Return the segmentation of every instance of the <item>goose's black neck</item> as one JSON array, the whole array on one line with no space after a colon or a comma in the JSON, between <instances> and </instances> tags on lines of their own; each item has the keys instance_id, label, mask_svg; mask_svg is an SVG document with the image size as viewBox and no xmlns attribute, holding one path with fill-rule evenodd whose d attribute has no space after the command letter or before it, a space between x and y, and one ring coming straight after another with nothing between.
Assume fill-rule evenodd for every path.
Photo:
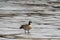
<instances>
[{"instance_id":1,"label":"goose's black neck","mask_svg":"<svg viewBox=\"0 0 60 40\"><path fill-rule=\"evenodd\" d=\"M31 25L30 21L28 24L29 25Z\"/></svg>"},{"instance_id":2,"label":"goose's black neck","mask_svg":"<svg viewBox=\"0 0 60 40\"><path fill-rule=\"evenodd\" d=\"M28 25L31 25L32 21L29 21Z\"/></svg>"},{"instance_id":3,"label":"goose's black neck","mask_svg":"<svg viewBox=\"0 0 60 40\"><path fill-rule=\"evenodd\" d=\"M31 25L31 22L29 21L28 25Z\"/></svg>"}]
</instances>

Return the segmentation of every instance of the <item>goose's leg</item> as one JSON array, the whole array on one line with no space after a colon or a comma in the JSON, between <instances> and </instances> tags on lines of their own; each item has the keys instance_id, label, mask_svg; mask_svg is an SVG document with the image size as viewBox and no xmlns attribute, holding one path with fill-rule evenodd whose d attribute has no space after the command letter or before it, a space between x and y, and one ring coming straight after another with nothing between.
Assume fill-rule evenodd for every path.
<instances>
[{"instance_id":1,"label":"goose's leg","mask_svg":"<svg viewBox=\"0 0 60 40\"><path fill-rule=\"evenodd\" d=\"M26 35L26 31L25 29L25 33Z\"/></svg>"},{"instance_id":2,"label":"goose's leg","mask_svg":"<svg viewBox=\"0 0 60 40\"><path fill-rule=\"evenodd\" d=\"M30 33L28 29L28 35Z\"/></svg>"}]
</instances>

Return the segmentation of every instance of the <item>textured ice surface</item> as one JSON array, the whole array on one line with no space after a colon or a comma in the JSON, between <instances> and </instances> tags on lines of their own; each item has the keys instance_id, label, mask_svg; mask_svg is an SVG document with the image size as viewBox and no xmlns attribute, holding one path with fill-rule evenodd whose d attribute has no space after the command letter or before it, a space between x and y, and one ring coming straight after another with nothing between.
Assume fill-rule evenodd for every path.
<instances>
[{"instance_id":1,"label":"textured ice surface","mask_svg":"<svg viewBox=\"0 0 60 40\"><path fill-rule=\"evenodd\" d=\"M59 25L60 23L58 23L59 19L56 19L58 18L60 17L55 16L57 17L57 18L49 17L37 16L30 16L22 15L24 16L20 16L8 17L2 17L0 20L0 35L8 35L4 37L8 38L13 38L11 40L13 39L14 40L15 36L18 40L20 38L18 37L27 38L49 38L56 37L57 38L58 37L59 39L60 35L60 30L57 29L60 28ZM32 22L32 29L29 31L32 32L28 35L29 34L24 34L24 30L19 29L19 27L23 24L29 23L28 22L30 19ZM46 22L46 20L47 20L47 21ZM55 26L55 24L56 24L56 25ZM9 35L10 35L10 36L9 37ZM3 38L3 40L4 40L4 39ZM9 40L10 40L11 39L9 39Z\"/></svg>"},{"instance_id":2,"label":"textured ice surface","mask_svg":"<svg viewBox=\"0 0 60 40\"><path fill-rule=\"evenodd\" d=\"M60 38L60 14L59 14L60 12L59 11L55 11L53 12L53 11L49 11L49 10L52 10L52 7L50 8L50 6L53 6L46 3L46 2L40 2L40 1L33 0L33 1L32 0L28 1L26 0L26 1L23 0L23 1L22 0L17 2L17 1L0 2L0 13L1 15L0 15L1 17L0 17L0 36L1 37L0 40L23 40L24 39L24 40L28 40L28 38ZM19 29L20 26L23 24L25 24L28 23L29 20L31 20L32 21L32 24L31 24L32 25L32 29L30 30L31 33L30 34L25 34L23 29ZM41 14L39 14L39 16L35 14L35 15L33 15L32 16L27 14L27 15L24 14L22 15L18 13L41 13ZM10 17L8 17L9 16L9 14L12 14L13 13L13 15L12 16L10 15ZM60 40L60 39L52 39L52 40ZM50 15L46 15L46 14L52 14L53 16ZM43 6L40 6L41 4L44 4ZM8 14L8 15L2 15L2 14ZM13 16L15 14L19 16ZM30 40L35 40L35 39L30 39ZM59 9L55 9L55 10L59 10ZM3 17L3 16L7 16L7 17ZM44 6L44 5L47 5L47 6ZM27 38L27 39L24 39L24 38ZM42 39L42 40L45 40L45 39ZM53 14L55 14L54 16ZM13 10L13 11L12 11ZM16 14L17 13L17 14ZM45 14L45 15L44 15ZM37 40L37 39L36 40ZM47 40L47 39L46 39ZM50 40L50 39L49 39Z\"/></svg>"}]
</instances>

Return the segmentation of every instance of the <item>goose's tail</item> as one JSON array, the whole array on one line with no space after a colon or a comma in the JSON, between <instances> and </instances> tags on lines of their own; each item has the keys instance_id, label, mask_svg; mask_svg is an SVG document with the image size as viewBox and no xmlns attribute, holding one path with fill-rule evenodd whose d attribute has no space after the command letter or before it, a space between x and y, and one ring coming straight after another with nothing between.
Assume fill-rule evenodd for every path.
<instances>
[{"instance_id":1,"label":"goose's tail","mask_svg":"<svg viewBox=\"0 0 60 40\"><path fill-rule=\"evenodd\" d=\"M23 25L21 25L19 29L23 29Z\"/></svg>"}]
</instances>

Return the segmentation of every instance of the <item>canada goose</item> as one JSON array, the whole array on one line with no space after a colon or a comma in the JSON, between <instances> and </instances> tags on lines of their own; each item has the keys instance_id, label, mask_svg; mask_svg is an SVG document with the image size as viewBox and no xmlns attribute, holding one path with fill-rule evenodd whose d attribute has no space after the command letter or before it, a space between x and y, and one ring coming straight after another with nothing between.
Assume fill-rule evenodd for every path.
<instances>
[{"instance_id":1,"label":"canada goose","mask_svg":"<svg viewBox=\"0 0 60 40\"><path fill-rule=\"evenodd\" d=\"M31 25L32 21L29 21L28 24L22 25L21 25L20 29L24 29L25 30L25 34L27 30L29 34L30 33L29 30L32 29Z\"/></svg>"}]
</instances>

